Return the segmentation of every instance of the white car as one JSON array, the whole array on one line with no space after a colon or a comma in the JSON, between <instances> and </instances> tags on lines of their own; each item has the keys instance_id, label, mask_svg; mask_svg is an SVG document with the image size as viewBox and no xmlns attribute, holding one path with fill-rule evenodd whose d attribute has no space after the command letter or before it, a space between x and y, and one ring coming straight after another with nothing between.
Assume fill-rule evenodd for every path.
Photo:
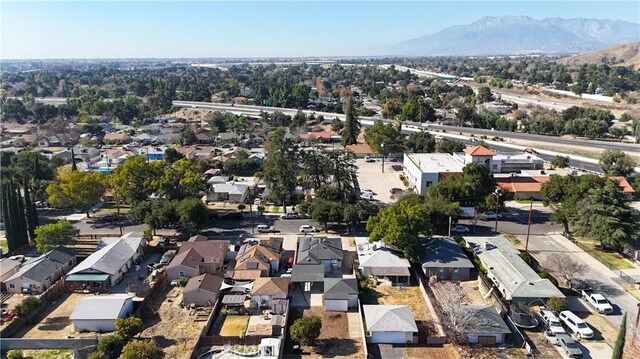
<instances>
[{"instance_id":1,"label":"white car","mask_svg":"<svg viewBox=\"0 0 640 359\"><path fill-rule=\"evenodd\" d=\"M372 158L369 156L365 156L364 158L365 162L376 162L374 158Z\"/></svg>"},{"instance_id":2,"label":"white car","mask_svg":"<svg viewBox=\"0 0 640 359\"><path fill-rule=\"evenodd\" d=\"M299 219L300 217L298 213L296 212L288 212L284 214L279 218L284 219Z\"/></svg>"},{"instance_id":3,"label":"white car","mask_svg":"<svg viewBox=\"0 0 640 359\"><path fill-rule=\"evenodd\" d=\"M253 204L256 205L261 205L262 201L260 198L255 198Z\"/></svg>"},{"instance_id":4,"label":"white car","mask_svg":"<svg viewBox=\"0 0 640 359\"><path fill-rule=\"evenodd\" d=\"M548 310L541 310L539 315L543 322L547 333L552 336L559 334L564 334L566 333L560 321L557 317L552 311Z\"/></svg>"},{"instance_id":5,"label":"white car","mask_svg":"<svg viewBox=\"0 0 640 359\"><path fill-rule=\"evenodd\" d=\"M369 189L361 189L361 193L364 194L375 195L377 194L373 191Z\"/></svg>"},{"instance_id":6,"label":"white car","mask_svg":"<svg viewBox=\"0 0 640 359\"><path fill-rule=\"evenodd\" d=\"M470 232L469 228L463 225L457 224L451 228L451 232L458 233L466 233Z\"/></svg>"},{"instance_id":7,"label":"white car","mask_svg":"<svg viewBox=\"0 0 640 359\"><path fill-rule=\"evenodd\" d=\"M299 227L299 232L304 233L314 233L316 232L316 228L314 226L308 225L303 225Z\"/></svg>"},{"instance_id":8,"label":"white car","mask_svg":"<svg viewBox=\"0 0 640 359\"><path fill-rule=\"evenodd\" d=\"M368 200L368 201L373 199L373 195L371 194L366 193L362 193L360 196L360 199L367 200Z\"/></svg>"},{"instance_id":9,"label":"white car","mask_svg":"<svg viewBox=\"0 0 640 359\"><path fill-rule=\"evenodd\" d=\"M576 334L583 339L593 338L594 334L593 330L580 318L570 311L562 311L559 315L560 320L564 323L569 330Z\"/></svg>"},{"instance_id":10,"label":"white car","mask_svg":"<svg viewBox=\"0 0 640 359\"><path fill-rule=\"evenodd\" d=\"M501 219L501 214L495 214L497 213L493 211L489 211L484 213L484 218L488 220L495 220L496 218Z\"/></svg>"},{"instance_id":11,"label":"white car","mask_svg":"<svg viewBox=\"0 0 640 359\"><path fill-rule=\"evenodd\" d=\"M255 229L260 233L275 233L276 231L275 227L267 225L257 225Z\"/></svg>"}]
</instances>

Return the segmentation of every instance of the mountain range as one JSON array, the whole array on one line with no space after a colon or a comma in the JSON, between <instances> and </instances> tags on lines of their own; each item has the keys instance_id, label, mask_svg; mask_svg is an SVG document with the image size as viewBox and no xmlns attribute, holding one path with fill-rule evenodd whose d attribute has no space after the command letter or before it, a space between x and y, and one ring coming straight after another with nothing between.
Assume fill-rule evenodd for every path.
<instances>
[{"instance_id":1,"label":"mountain range","mask_svg":"<svg viewBox=\"0 0 640 359\"><path fill-rule=\"evenodd\" d=\"M579 53L597 50L619 44L640 41L640 24L619 20L575 18L568 19L558 18L547 18L539 20L526 16L505 16L503 17L484 17L470 24L452 26L435 33L373 50L377 55L407 55L411 56L432 55L505 55L543 53L549 54L558 53Z\"/></svg>"}]
</instances>

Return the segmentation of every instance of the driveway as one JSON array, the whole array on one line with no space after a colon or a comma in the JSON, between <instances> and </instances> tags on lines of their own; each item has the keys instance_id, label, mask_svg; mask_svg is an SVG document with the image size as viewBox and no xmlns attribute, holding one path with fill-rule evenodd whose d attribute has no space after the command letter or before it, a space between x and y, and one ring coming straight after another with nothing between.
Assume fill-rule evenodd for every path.
<instances>
[{"instance_id":1,"label":"driveway","mask_svg":"<svg viewBox=\"0 0 640 359\"><path fill-rule=\"evenodd\" d=\"M382 169L381 162L377 162L369 163L364 161L364 159L356 159L358 186L355 187L360 190L365 189L369 189L377 194L372 197L384 203L391 203L397 201L391 198L390 190L393 188L399 188L404 189L406 188L400 179L400 175L403 173L401 168L398 172L392 168L391 162L385 162L385 170L383 174Z\"/></svg>"}]
</instances>

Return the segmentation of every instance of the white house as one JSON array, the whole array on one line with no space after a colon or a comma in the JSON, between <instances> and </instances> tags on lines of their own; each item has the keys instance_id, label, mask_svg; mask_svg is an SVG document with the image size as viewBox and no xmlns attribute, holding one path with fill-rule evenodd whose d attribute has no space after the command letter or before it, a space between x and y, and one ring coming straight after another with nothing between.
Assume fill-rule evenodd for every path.
<instances>
[{"instance_id":1,"label":"white house","mask_svg":"<svg viewBox=\"0 0 640 359\"><path fill-rule=\"evenodd\" d=\"M227 201L233 203L244 203L249 191L249 185L245 183L239 183L231 181L226 183L219 184L215 184L212 186L213 188L207 195L207 201L210 202L223 201Z\"/></svg>"},{"instance_id":2,"label":"white house","mask_svg":"<svg viewBox=\"0 0 640 359\"><path fill-rule=\"evenodd\" d=\"M324 309L328 311L341 311L346 312L350 308L354 308L357 306L358 296L358 284L356 278L324 278L324 292L323 299Z\"/></svg>"},{"instance_id":3,"label":"white house","mask_svg":"<svg viewBox=\"0 0 640 359\"><path fill-rule=\"evenodd\" d=\"M114 294L112 295L103 295L88 297L80 300L69 318L73 322L75 331L107 332L116 331L115 323L117 319L124 318L133 311L132 295L124 294Z\"/></svg>"},{"instance_id":4,"label":"white house","mask_svg":"<svg viewBox=\"0 0 640 359\"><path fill-rule=\"evenodd\" d=\"M363 308L367 330L371 343L377 343L400 344L412 343L414 334L419 332L413 316L409 307L405 305L364 305Z\"/></svg>"}]
</instances>

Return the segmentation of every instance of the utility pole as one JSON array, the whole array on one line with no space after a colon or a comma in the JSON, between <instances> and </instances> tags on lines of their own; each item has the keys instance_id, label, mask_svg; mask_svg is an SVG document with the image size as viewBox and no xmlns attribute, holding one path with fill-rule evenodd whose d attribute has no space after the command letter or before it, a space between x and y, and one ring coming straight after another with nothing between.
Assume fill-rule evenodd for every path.
<instances>
[{"instance_id":1,"label":"utility pole","mask_svg":"<svg viewBox=\"0 0 640 359\"><path fill-rule=\"evenodd\" d=\"M251 230L252 234L254 234L254 223L253 218L252 203L249 203L250 212L250 216Z\"/></svg>"},{"instance_id":2,"label":"utility pole","mask_svg":"<svg viewBox=\"0 0 640 359\"><path fill-rule=\"evenodd\" d=\"M494 232L498 233L498 222L499 204L499 198L500 196L499 189L496 188L494 191L493 195L496 197L496 201L495 218L495 225Z\"/></svg>"},{"instance_id":3,"label":"utility pole","mask_svg":"<svg viewBox=\"0 0 640 359\"><path fill-rule=\"evenodd\" d=\"M120 210L118 193L117 191L113 191L115 192L116 205L117 213L117 218L120 234L121 238L123 235L123 231L120 214Z\"/></svg>"},{"instance_id":4,"label":"utility pole","mask_svg":"<svg viewBox=\"0 0 640 359\"><path fill-rule=\"evenodd\" d=\"M529 250L528 249L529 238L530 234L531 220L532 211L533 199L531 196L530 201L530 207L528 219L527 236L526 235L525 251Z\"/></svg>"},{"instance_id":5,"label":"utility pole","mask_svg":"<svg viewBox=\"0 0 640 359\"><path fill-rule=\"evenodd\" d=\"M384 173L384 162L385 158L384 147L384 142L381 143L382 160L382 173Z\"/></svg>"},{"instance_id":6,"label":"utility pole","mask_svg":"<svg viewBox=\"0 0 640 359\"><path fill-rule=\"evenodd\" d=\"M451 236L451 232L452 218L453 217L449 216L449 219L448 234L449 239Z\"/></svg>"}]
</instances>

